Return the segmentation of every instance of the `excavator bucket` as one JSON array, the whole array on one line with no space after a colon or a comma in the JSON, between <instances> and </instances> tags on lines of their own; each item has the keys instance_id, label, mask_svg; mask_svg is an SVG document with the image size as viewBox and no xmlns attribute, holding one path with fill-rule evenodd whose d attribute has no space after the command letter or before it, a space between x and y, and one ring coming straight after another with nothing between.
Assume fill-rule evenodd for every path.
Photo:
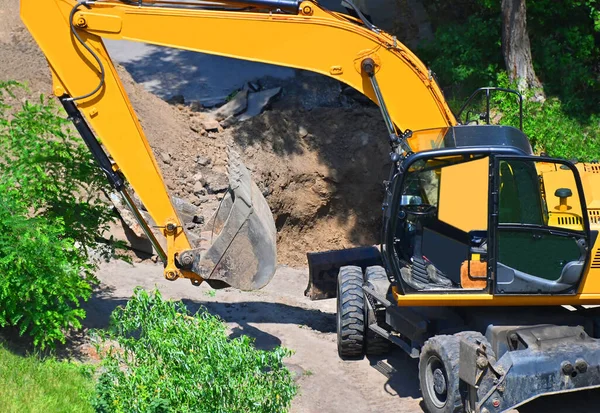
<instances>
[{"instance_id":1,"label":"excavator bucket","mask_svg":"<svg viewBox=\"0 0 600 413\"><path fill-rule=\"evenodd\" d=\"M205 225L200 246L201 254L195 261L192 269L214 288L221 288L229 286L242 290L257 290L267 285L274 275L276 267L276 228L271 211L259 188L252 180L249 172L242 162L238 153L230 149L228 156L229 189L217 210Z\"/></svg>"}]
</instances>

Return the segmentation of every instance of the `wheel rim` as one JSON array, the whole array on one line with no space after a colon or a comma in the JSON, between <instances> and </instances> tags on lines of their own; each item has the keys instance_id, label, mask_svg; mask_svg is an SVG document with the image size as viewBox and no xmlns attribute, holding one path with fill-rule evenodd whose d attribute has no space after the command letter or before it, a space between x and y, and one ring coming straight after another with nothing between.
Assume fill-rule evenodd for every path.
<instances>
[{"instance_id":1,"label":"wheel rim","mask_svg":"<svg viewBox=\"0 0 600 413\"><path fill-rule=\"evenodd\" d=\"M425 380L426 378L426 388L432 402L437 408L443 408L447 402L448 388L448 380L446 371L442 362L437 356L430 356L427 362Z\"/></svg>"}]
</instances>

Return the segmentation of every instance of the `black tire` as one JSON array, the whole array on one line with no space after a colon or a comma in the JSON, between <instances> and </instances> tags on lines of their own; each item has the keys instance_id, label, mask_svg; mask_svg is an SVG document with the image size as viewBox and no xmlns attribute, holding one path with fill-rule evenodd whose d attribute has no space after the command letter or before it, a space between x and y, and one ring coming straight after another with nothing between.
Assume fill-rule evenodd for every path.
<instances>
[{"instance_id":1,"label":"black tire","mask_svg":"<svg viewBox=\"0 0 600 413\"><path fill-rule=\"evenodd\" d=\"M366 336L365 351L367 355L374 355L376 356L388 354L390 352L392 344L390 341L374 332L367 327L366 328ZM378 325L382 327L385 326L385 308L382 306L373 308L373 306L366 302L367 316L366 318L367 324L371 322L371 318L376 320ZM387 274L385 269L380 266L372 266L366 268L365 275L365 279L367 283L372 280L382 279L387 280Z\"/></svg>"},{"instance_id":2,"label":"black tire","mask_svg":"<svg viewBox=\"0 0 600 413\"><path fill-rule=\"evenodd\" d=\"M426 409L429 413L463 413L463 398L460 391L459 366L460 336L441 335L430 338L421 349L419 364L419 378L422 396Z\"/></svg>"},{"instance_id":3,"label":"black tire","mask_svg":"<svg viewBox=\"0 0 600 413\"><path fill-rule=\"evenodd\" d=\"M340 267L338 276L337 299L337 345L340 358L345 359L359 360L363 358L365 353L365 309L364 294L362 289L363 281L363 275L361 267L351 266Z\"/></svg>"}]
</instances>

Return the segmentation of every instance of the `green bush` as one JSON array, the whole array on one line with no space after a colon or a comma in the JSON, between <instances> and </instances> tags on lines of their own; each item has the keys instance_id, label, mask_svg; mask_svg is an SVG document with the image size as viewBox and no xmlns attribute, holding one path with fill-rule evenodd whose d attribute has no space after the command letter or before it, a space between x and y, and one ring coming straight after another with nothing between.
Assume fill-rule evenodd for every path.
<instances>
[{"instance_id":1,"label":"green bush","mask_svg":"<svg viewBox=\"0 0 600 413\"><path fill-rule=\"evenodd\" d=\"M497 73L503 66L499 34L500 30L500 16L490 17L482 17L474 15L468 18L466 22L459 24L452 22L443 23L437 28L434 40L421 46L417 52L418 56L425 61L436 75L437 79L442 86L448 99L457 99L461 100L478 87L493 85Z\"/></svg>"},{"instance_id":2,"label":"green bush","mask_svg":"<svg viewBox=\"0 0 600 413\"><path fill-rule=\"evenodd\" d=\"M99 352L105 351L97 389L96 409L101 412L193 412L220 413L253 412L278 413L287 411L296 390L290 372L282 365L282 359L291 353L281 347L269 352L255 349L250 338L244 336L233 339L228 338L225 323L202 309L193 318L182 303L164 300L158 291L149 294L141 289L136 289L134 296L124 308L117 308L112 316L112 327L108 333L101 333Z\"/></svg>"},{"instance_id":3,"label":"green bush","mask_svg":"<svg viewBox=\"0 0 600 413\"><path fill-rule=\"evenodd\" d=\"M92 267L76 245L73 239L64 237L65 225L61 219L49 219L43 216L27 217L27 205L12 198L0 189L0 326L17 326L21 335L27 333L32 336L34 345L44 348L57 340L64 343L66 330L73 327L80 328L80 321L86 313L79 308L79 300L89 298L91 291L90 282L79 274L91 274Z\"/></svg>"},{"instance_id":4,"label":"green bush","mask_svg":"<svg viewBox=\"0 0 600 413\"><path fill-rule=\"evenodd\" d=\"M551 97L542 103L532 100L531 93L525 95L523 110L523 130L528 137L536 153L546 152L549 156L572 160L587 161L600 160L600 132L596 126L599 119L592 115L586 122L570 116L564 111L564 106L558 98ZM492 105L502 116L499 123L519 127L519 114L515 96L497 93L493 94ZM499 86L514 89L516 85L510 84L506 72L499 73L497 82Z\"/></svg>"},{"instance_id":5,"label":"green bush","mask_svg":"<svg viewBox=\"0 0 600 413\"><path fill-rule=\"evenodd\" d=\"M76 240L86 254L99 248L97 241L98 234L108 228L108 223L114 219L113 211L97 199L98 192L110 190L106 178L93 160L89 151L80 137L73 134L68 127L70 123L65 117L64 110L58 108L55 103L41 95L37 103L26 100L17 106L12 98L12 90L23 87L15 83L0 83L0 185L14 197L27 205L32 215L42 215L50 219L61 219L64 223L65 237ZM104 253L109 254L109 246L105 246Z\"/></svg>"},{"instance_id":6,"label":"green bush","mask_svg":"<svg viewBox=\"0 0 600 413\"><path fill-rule=\"evenodd\" d=\"M529 137L536 152L545 152L550 156L587 161L600 159L599 105L600 101L600 78L597 71L600 66L600 11L596 1L557 2L552 0L527 0L527 21L534 67L537 75L542 82L547 99L543 104L527 99L524 106L524 131ZM425 0L425 4L435 31L435 40L420 47L417 53L435 73L452 109L456 111L476 88L483 86L515 87L509 84L505 70L501 47L501 2L490 0ZM518 115L513 96L497 94L494 98L497 113L502 114L500 123L518 126Z\"/></svg>"},{"instance_id":7,"label":"green bush","mask_svg":"<svg viewBox=\"0 0 600 413\"><path fill-rule=\"evenodd\" d=\"M80 301L90 297L95 267L90 261L90 252L97 251L108 257L113 251L114 245L106 244L99 246L95 239L114 217L112 211L96 199L98 192L106 188L105 179L95 166L88 150L80 139L71 134L57 107L42 96L36 104L25 100L22 104L14 93L27 94L22 86L13 82L0 82L0 326L16 326L21 334L31 334L35 345L43 349L57 341L65 342L65 332L71 327L79 328L84 312L80 307Z\"/></svg>"}]
</instances>

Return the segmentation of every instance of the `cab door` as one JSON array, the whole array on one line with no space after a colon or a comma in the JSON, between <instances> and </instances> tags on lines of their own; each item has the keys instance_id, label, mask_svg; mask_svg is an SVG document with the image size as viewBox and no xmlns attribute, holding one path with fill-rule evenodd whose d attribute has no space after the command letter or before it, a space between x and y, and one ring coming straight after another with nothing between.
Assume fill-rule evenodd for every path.
<instances>
[{"instance_id":1,"label":"cab door","mask_svg":"<svg viewBox=\"0 0 600 413\"><path fill-rule=\"evenodd\" d=\"M494 180L491 203L493 211L491 219L493 251L494 285L494 294L538 294L543 295L576 294L589 256L589 226L581 182L578 172L571 163L560 160L530 157L496 157L494 161Z\"/></svg>"}]
</instances>

